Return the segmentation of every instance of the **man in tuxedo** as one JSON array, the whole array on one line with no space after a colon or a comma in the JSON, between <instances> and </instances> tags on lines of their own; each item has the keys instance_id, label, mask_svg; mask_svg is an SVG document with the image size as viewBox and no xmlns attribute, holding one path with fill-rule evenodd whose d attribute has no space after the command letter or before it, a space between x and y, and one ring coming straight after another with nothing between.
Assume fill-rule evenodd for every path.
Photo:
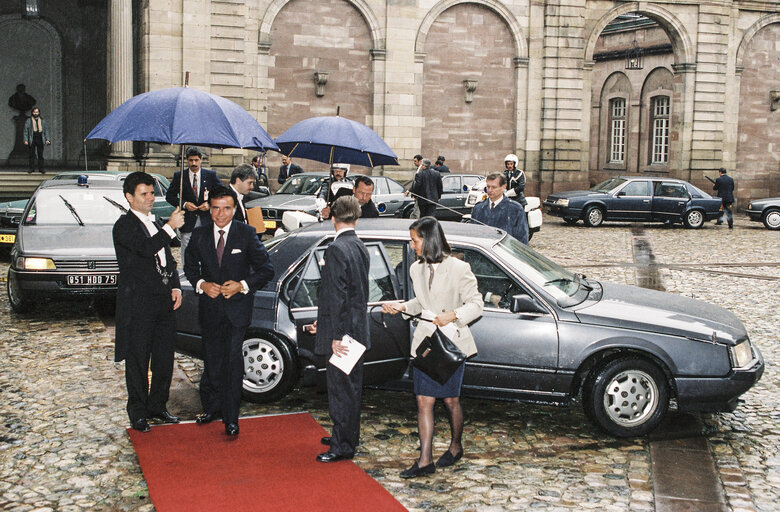
<instances>
[{"instance_id":1,"label":"man in tuxedo","mask_svg":"<svg viewBox=\"0 0 780 512\"><path fill-rule=\"evenodd\" d=\"M115 361L125 360L126 383L128 396L127 411L133 428L142 432L150 431L148 419L152 418L167 423L178 423L178 418L169 414L166 408L172 375L175 335L174 310L180 306L182 298L176 264L170 249L170 243L176 236L175 230L184 224L184 215L177 207L165 225L161 225L150 213L154 204L154 177L142 172L134 172L127 176L122 186L131 210L120 217L113 226L113 239L120 272L117 293ZM152 374L151 389L147 378L150 362Z\"/></svg>"},{"instance_id":2,"label":"man in tuxedo","mask_svg":"<svg viewBox=\"0 0 780 512\"><path fill-rule=\"evenodd\" d=\"M442 179L440 173L431 167L431 162L427 159L423 159L422 164L422 170L418 172L415 176L411 191L416 194L420 211L420 217L430 216L434 216L436 206L442 194L443 188Z\"/></svg>"},{"instance_id":3,"label":"man in tuxedo","mask_svg":"<svg viewBox=\"0 0 780 512\"><path fill-rule=\"evenodd\" d=\"M186 155L189 170L175 172L171 184L166 193L166 201L173 206L179 206L180 195L184 212L184 225L180 228L181 240L181 250L182 266L184 263L186 248L189 242L192 231L197 227L209 223L209 207L208 203L209 191L220 183L215 172L207 169L201 169L202 153L196 148L192 147L187 150ZM183 189L181 188L182 182L182 172L184 172Z\"/></svg>"},{"instance_id":4,"label":"man in tuxedo","mask_svg":"<svg viewBox=\"0 0 780 512\"><path fill-rule=\"evenodd\" d=\"M282 165L280 166L279 173L277 180L279 184L283 184L289 177L295 174L302 173L303 169L296 164L292 163L290 156L282 155Z\"/></svg>"},{"instance_id":5,"label":"man in tuxedo","mask_svg":"<svg viewBox=\"0 0 780 512\"><path fill-rule=\"evenodd\" d=\"M265 286L274 277L274 270L264 246L259 242L255 228L233 219L237 201L234 191L219 185L211 190L209 198L210 214L213 222L195 229L187 249L184 268L185 274L199 296L199 318L202 334L204 369L200 385L200 393L204 413L195 418L198 424L206 424L221 416L228 436L236 436L239 432L238 422L243 374L242 345L246 330L251 322L255 291Z\"/></svg>"},{"instance_id":6,"label":"man in tuxedo","mask_svg":"<svg viewBox=\"0 0 780 512\"><path fill-rule=\"evenodd\" d=\"M331 220L336 231L335 239L326 249L318 302L316 329L315 353L330 358L331 354L344 355L348 350L342 340L347 334L370 350L369 328L367 311L369 259L367 250L354 231L360 212L360 204L354 196L345 196L337 199L331 209ZM329 450L316 456L317 461L326 463L352 458L359 442L360 410L362 395L363 367L364 356L362 356L348 375L329 362L326 371L329 411L334 425L332 436L322 438L323 444L329 445Z\"/></svg>"},{"instance_id":7,"label":"man in tuxedo","mask_svg":"<svg viewBox=\"0 0 780 512\"><path fill-rule=\"evenodd\" d=\"M235 211L234 220L247 223L247 215L246 208L244 204L246 194L253 190L257 175L252 165L248 164L240 164L232 171L230 182L230 187L237 196L237 207Z\"/></svg>"}]
</instances>

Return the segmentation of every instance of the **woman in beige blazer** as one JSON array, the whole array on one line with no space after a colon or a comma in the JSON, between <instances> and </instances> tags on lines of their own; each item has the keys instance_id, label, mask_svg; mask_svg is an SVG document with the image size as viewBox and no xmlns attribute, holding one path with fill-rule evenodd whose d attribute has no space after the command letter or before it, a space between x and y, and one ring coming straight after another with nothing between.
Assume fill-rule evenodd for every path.
<instances>
[{"instance_id":1,"label":"woman in beige blazer","mask_svg":"<svg viewBox=\"0 0 780 512\"><path fill-rule=\"evenodd\" d=\"M434 217L422 217L410 226L411 246L419 259L410 266L410 275L416 297L402 304L386 303L383 307L384 313L395 314L403 311L414 316L426 310L435 314L434 325L441 326L454 322L458 332L452 340L468 358L477 353L476 343L467 325L481 316L484 302L477 286L477 281L468 263L451 256L451 251L440 224ZM418 369L413 371L414 387L418 409L418 429L420 440L420 457L412 467L400 473L401 478L412 478L433 473L436 467L446 467L454 464L464 455L461 439L463 428L463 414L459 399L465 366L465 362L444 385L440 384ZM433 464L432 449L434 419L433 410L437 398L444 399L451 430L450 448ZM424 337L422 329L415 329L410 353L414 354Z\"/></svg>"}]
</instances>

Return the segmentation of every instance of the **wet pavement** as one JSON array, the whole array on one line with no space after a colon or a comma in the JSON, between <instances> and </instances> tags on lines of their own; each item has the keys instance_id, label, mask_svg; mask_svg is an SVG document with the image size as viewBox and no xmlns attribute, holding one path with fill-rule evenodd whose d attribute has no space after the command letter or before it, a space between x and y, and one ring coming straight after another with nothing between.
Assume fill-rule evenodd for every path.
<instances>
[{"instance_id":1,"label":"wet pavement","mask_svg":"<svg viewBox=\"0 0 780 512\"><path fill-rule=\"evenodd\" d=\"M364 394L361 444L354 461L411 510L450 511L529 510L777 510L780 502L780 418L777 357L780 346L780 237L757 224L738 218L734 231L709 224L697 231L651 225L638 229L625 225L606 225L596 229L566 226L548 216L530 245L570 269L596 279L655 287L725 306L741 319L766 359L766 373L734 413L690 415L671 411L665 424L653 435L635 439L614 439L590 425L579 405L563 408L518 403L463 399L465 456L459 464L414 481L401 480L397 473L414 462L417 446L415 406L412 394L367 389ZM0 510L153 510L143 477L127 434L123 364L113 362L112 319L100 320L88 302L46 303L29 315L12 314L7 302L5 282L0 282L0 501ZM279 402L270 405L242 404L243 416L307 410L328 430L327 397L311 388L299 388ZM201 362L178 355L170 410L189 420L199 411L196 390ZM659 449L667 448L674 456L712 462L708 493L697 496L693 467L672 463ZM435 457L446 449L449 431L443 406L437 406ZM0 254L0 275L6 276L8 254Z\"/></svg>"}]
</instances>

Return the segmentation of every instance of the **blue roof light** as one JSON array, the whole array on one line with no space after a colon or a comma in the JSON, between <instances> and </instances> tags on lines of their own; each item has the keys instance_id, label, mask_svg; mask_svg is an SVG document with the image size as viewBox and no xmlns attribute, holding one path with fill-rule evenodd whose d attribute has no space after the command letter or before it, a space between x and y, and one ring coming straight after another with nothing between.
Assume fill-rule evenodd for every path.
<instances>
[{"instance_id":1,"label":"blue roof light","mask_svg":"<svg viewBox=\"0 0 780 512\"><path fill-rule=\"evenodd\" d=\"M87 180L88 182L88 177L85 175L79 175L77 179L77 182L78 186L86 186L88 185Z\"/></svg>"}]
</instances>

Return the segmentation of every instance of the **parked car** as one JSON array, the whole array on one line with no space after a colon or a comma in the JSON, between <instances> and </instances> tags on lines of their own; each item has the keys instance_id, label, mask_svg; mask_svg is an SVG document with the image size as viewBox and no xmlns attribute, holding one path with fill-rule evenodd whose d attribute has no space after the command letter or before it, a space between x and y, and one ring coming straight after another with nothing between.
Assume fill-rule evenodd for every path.
<instances>
[{"instance_id":1,"label":"parked car","mask_svg":"<svg viewBox=\"0 0 780 512\"><path fill-rule=\"evenodd\" d=\"M0 248L5 247L9 248L14 244L17 230L24 210L28 202L28 198L16 201L0 203ZM165 199L165 195L170 184L167 178L159 174L149 173L157 180L154 186L155 202L151 213L164 222L169 218L171 213L175 209ZM87 176L91 183L95 183L99 180L123 182L129 172L115 171L67 171L58 174L50 179L55 181L70 180L76 180L80 176Z\"/></svg>"},{"instance_id":2,"label":"parked car","mask_svg":"<svg viewBox=\"0 0 780 512\"><path fill-rule=\"evenodd\" d=\"M483 175L463 174L445 174L442 175L443 192L433 216L440 220L449 220L458 221L462 220L464 214L470 213L470 208L466 203L467 196L470 189L478 182L483 179ZM410 217L414 208L414 203L410 202L397 216L406 218ZM413 182L411 181L407 183L410 187Z\"/></svg>"},{"instance_id":3,"label":"parked car","mask_svg":"<svg viewBox=\"0 0 780 512\"><path fill-rule=\"evenodd\" d=\"M323 182L330 174L327 173L304 172L289 177L276 193L270 196L246 202L247 209L261 206L266 232L272 232L282 226L284 212L302 212L308 215L316 217L318 213L316 198L319 193ZM410 198L404 196L404 190L401 184L390 178L382 176L370 176L375 185L372 198L380 211L380 216L393 216L400 209L411 202ZM346 179L351 183L356 175L348 175Z\"/></svg>"},{"instance_id":4,"label":"parked car","mask_svg":"<svg viewBox=\"0 0 780 512\"><path fill-rule=\"evenodd\" d=\"M25 208L12 250L7 282L7 293L12 310L24 313L35 308L37 300L45 297L66 299L75 296L88 296L103 299L95 303L100 308L111 309L117 288L118 266L112 239L112 227L117 218L129 208L119 181L98 179L82 184L76 181L62 179L43 182L35 192Z\"/></svg>"},{"instance_id":5,"label":"parked car","mask_svg":"<svg viewBox=\"0 0 780 512\"><path fill-rule=\"evenodd\" d=\"M767 229L774 230L780 230L780 197L770 198L754 200L749 203L746 212L751 221L762 222ZM3 209L0 206L0 215Z\"/></svg>"},{"instance_id":6,"label":"parked car","mask_svg":"<svg viewBox=\"0 0 780 512\"><path fill-rule=\"evenodd\" d=\"M717 219L720 215L721 199L712 196L687 182L678 179L628 176L612 177L586 191L573 191L550 194L544 201L545 211L551 215L562 217L565 223L573 225L581 218L587 226L596 227L607 221L654 222L682 223L689 228L701 228L705 222Z\"/></svg>"},{"instance_id":7,"label":"parked car","mask_svg":"<svg viewBox=\"0 0 780 512\"><path fill-rule=\"evenodd\" d=\"M534 233L540 231L543 221L542 212L540 206L540 198L532 196L526 196L526 204L524 208L526 213L529 227L529 240L532 238ZM486 185L486 179L482 179L477 183L472 186L468 193L466 203L469 213L468 217L470 218L470 212L476 204L487 198Z\"/></svg>"},{"instance_id":8,"label":"parked car","mask_svg":"<svg viewBox=\"0 0 780 512\"><path fill-rule=\"evenodd\" d=\"M727 309L674 294L592 280L572 273L514 239L491 228L450 222L442 224L454 256L468 261L477 278L479 290L486 300L482 317L470 325L480 353L466 362L463 396L564 404L580 399L589 417L616 437L642 435L657 427L673 398L680 410L733 411L739 397L760 379L765 363L740 320ZM255 295L253 317L243 344L244 365L243 398L256 402L279 400L301 380L306 384L322 383L325 373L325 358L314 355L314 337L302 329L316 319L322 260L326 247L335 235L332 225L315 223L265 242L275 269L274 279ZM408 372L410 341L415 326L398 315L382 315L382 303L409 299L412 295L409 267L415 258L408 241L408 219L364 219L356 227L370 254L369 309L372 348L366 353L365 384L397 389L411 387ZM177 312L177 349L194 354L201 353L201 333L198 320L198 299L189 282L182 280L183 304Z\"/></svg>"}]
</instances>

